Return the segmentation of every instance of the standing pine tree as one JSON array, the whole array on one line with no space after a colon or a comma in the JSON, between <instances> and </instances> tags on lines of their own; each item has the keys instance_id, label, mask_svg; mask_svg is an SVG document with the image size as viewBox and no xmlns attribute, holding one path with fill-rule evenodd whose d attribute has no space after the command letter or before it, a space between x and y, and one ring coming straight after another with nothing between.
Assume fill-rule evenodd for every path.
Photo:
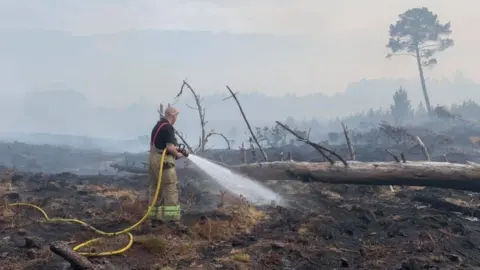
<instances>
[{"instance_id":1,"label":"standing pine tree","mask_svg":"<svg viewBox=\"0 0 480 270\"><path fill-rule=\"evenodd\" d=\"M413 115L413 111L410 100L408 99L408 95L406 91L401 87L394 93L393 98L394 102L391 106L391 113L396 125L398 125L404 123L407 119Z\"/></svg>"},{"instance_id":2,"label":"standing pine tree","mask_svg":"<svg viewBox=\"0 0 480 270\"><path fill-rule=\"evenodd\" d=\"M415 57L417 64L427 112L431 115L432 111L424 76L423 67L432 67L438 62L434 57L435 53L443 51L452 46L455 42L448 36L452 33L450 21L442 25L438 20L438 16L430 11L427 7L409 9L399 16L399 20L394 24L390 25L390 36L389 43L386 45L392 52L386 56L389 58L394 55L409 55Z\"/></svg>"}]
</instances>

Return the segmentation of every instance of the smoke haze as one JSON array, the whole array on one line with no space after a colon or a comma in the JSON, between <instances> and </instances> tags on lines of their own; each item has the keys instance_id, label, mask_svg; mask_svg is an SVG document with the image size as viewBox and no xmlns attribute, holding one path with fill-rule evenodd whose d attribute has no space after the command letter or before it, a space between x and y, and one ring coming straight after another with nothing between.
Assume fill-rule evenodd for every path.
<instances>
[{"instance_id":1,"label":"smoke haze","mask_svg":"<svg viewBox=\"0 0 480 270\"><path fill-rule=\"evenodd\" d=\"M232 100L222 101L227 95L226 83L240 93L239 97L254 125L269 125L275 120L283 120L290 116L299 120L316 119L321 122L374 108L388 108L392 102L392 95L401 85L405 88L414 107L423 100L415 60L406 56L386 60L389 25L396 22L399 14L410 8L426 6L438 15L441 22L451 21L455 46L437 55L439 65L425 70L432 104L448 105L469 100L480 102L480 76L477 70L480 39L476 33L480 25L479 3L467 0L461 2L417 1L407 0L396 3L381 0L349 1L300 0L296 1L215 1L172 0L164 1L91 1L21 1L1 0L0 6L0 89L2 133L21 132L36 132L118 138L131 138L149 133L152 124L158 117L155 111L159 103L171 103L185 78L203 96L210 128L227 133L235 127L242 133L244 124ZM183 112L178 127L195 143L198 132L196 111L187 108L185 104L194 105L191 96L185 95L177 104Z\"/></svg>"}]
</instances>

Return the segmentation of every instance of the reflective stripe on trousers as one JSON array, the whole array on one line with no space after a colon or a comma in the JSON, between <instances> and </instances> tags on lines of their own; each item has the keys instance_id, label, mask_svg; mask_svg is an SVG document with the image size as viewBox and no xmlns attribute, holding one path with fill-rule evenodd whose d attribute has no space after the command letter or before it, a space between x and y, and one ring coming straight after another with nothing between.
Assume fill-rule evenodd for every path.
<instances>
[{"instance_id":1,"label":"reflective stripe on trousers","mask_svg":"<svg viewBox=\"0 0 480 270\"><path fill-rule=\"evenodd\" d=\"M180 220L181 214L181 210L178 198L178 181L175 168L175 159L170 155L165 155L165 166L163 170L161 192L154 208L150 214L150 219L163 220L173 220L177 221ZM158 176L161 156L163 150L151 148L149 156L148 171L150 185L148 195L150 204L158 181Z\"/></svg>"}]
</instances>

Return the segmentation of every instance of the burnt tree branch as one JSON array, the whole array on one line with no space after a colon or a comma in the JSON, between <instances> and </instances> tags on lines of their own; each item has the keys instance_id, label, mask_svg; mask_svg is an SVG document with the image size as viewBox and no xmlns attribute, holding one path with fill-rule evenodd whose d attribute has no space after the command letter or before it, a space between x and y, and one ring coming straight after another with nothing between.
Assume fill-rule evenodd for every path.
<instances>
[{"instance_id":1,"label":"burnt tree branch","mask_svg":"<svg viewBox=\"0 0 480 270\"><path fill-rule=\"evenodd\" d=\"M289 132L299 140L313 147L327 160L332 164L334 164L334 161L323 152L327 152L336 157L346 166L348 166L347 162L339 155L333 151L329 149L311 141L299 135L294 131L287 126L276 120L276 124L280 126Z\"/></svg>"},{"instance_id":2,"label":"burnt tree branch","mask_svg":"<svg viewBox=\"0 0 480 270\"><path fill-rule=\"evenodd\" d=\"M236 93L234 93L228 85L226 87L229 92L230 92L231 96L235 101L245 122L253 140L254 140L257 146L261 152L265 161L268 161L268 158L265 151L263 149L254 133L248 120L238 99L236 95Z\"/></svg>"},{"instance_id":3,"label":"burnt tree branch","mask_svg":"<svg viewBox=\"0 0 480 270\"><path fill-rule=\"evenodd\" d=\"M202 106L201 103L201 99L200 97L186 80L183 80L183 82L181 88L179 92L176 96L175 99L179 99L183 93L185 87L189 89L193 96L196 104L196 107L190 107L197 110L199 115L201 130L200 142L198 148L193 151L194 152L200 151L203 152L205 151L206 139L206 133L205 129L207 122L205 119L205 110Z\"/></svg>"},{"instance_id":4,"label":"burnt tree branch","mask_svg":"<svg viewBox=\"0 0 480 270\"><path fill-rule=\"evenodd\" d=\"M227 150L231 150L231 146L230 142L227 137L223 134L222 133L214 132L213 131L209 133L206 136L206 141L208 141L208 138L212 136L218 136L222 137L227 144Z\"/></svg>"},{"instance_id":5,"label":"burnt tree branch","mask_svg":"<svg viewBox=\"0 0 480 270\"><path fill-rule=\"evenodd\" d=\"M343 128L344 134L348 148L351 160L356 160L356 157L354 149L352 144L351 141L348 130L345 124L343 122L341 123Z\"/></svg>"},{"instance_id":6,"label":"burnt tree branch","mask_svg":"<svg viewBox=\"0 0 480 270\"><path fill-rule=\"evenodd\" d=\"M73 269L82 270L96 270L101 268L96 266L92 263L85 257L72 250L65 242L58 241L54 242L50 245L50 250L70 263Z\"/></svg>"},{"instance_id":7,"label":"burnt tree branch","mask_svg":"<svg viewBox=\"0 0 480 270\"><path fill-rule=\"evenodd\" d=\"M388 149L385 149L387 153L391 155L393 157L396 162L400 162L400 159Z\"/></svg>"},{"instance_id":8,"label":"burnt tree branch","mask_svg":"<svg viewBox=\"0 0 480 270\"><path fill-rule=\"evenodd\" d=\"M416 136L415 138L422 151L423 155L424 153L425 158L427 161L431 161L431 159L427 148L419 136Z\"/></svg>"}]
</instances>

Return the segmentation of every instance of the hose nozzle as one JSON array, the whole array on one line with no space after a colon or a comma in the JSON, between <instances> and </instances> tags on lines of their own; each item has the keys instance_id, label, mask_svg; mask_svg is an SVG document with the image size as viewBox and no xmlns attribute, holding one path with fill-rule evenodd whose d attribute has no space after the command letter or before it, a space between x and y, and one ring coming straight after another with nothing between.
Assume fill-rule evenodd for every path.
<instances>
[{"instance_id":1,"label":"hose nozzle","mask_svg":"<svg viewBox=\"0 0 480 270\"><path fill-rule=\"evenodd\" d=\"M189 155L188 151L186 150L186 146L183 144L179 144L178 146L178 150L184 157L188 157Z\"/></svg>"}]
</instances>

